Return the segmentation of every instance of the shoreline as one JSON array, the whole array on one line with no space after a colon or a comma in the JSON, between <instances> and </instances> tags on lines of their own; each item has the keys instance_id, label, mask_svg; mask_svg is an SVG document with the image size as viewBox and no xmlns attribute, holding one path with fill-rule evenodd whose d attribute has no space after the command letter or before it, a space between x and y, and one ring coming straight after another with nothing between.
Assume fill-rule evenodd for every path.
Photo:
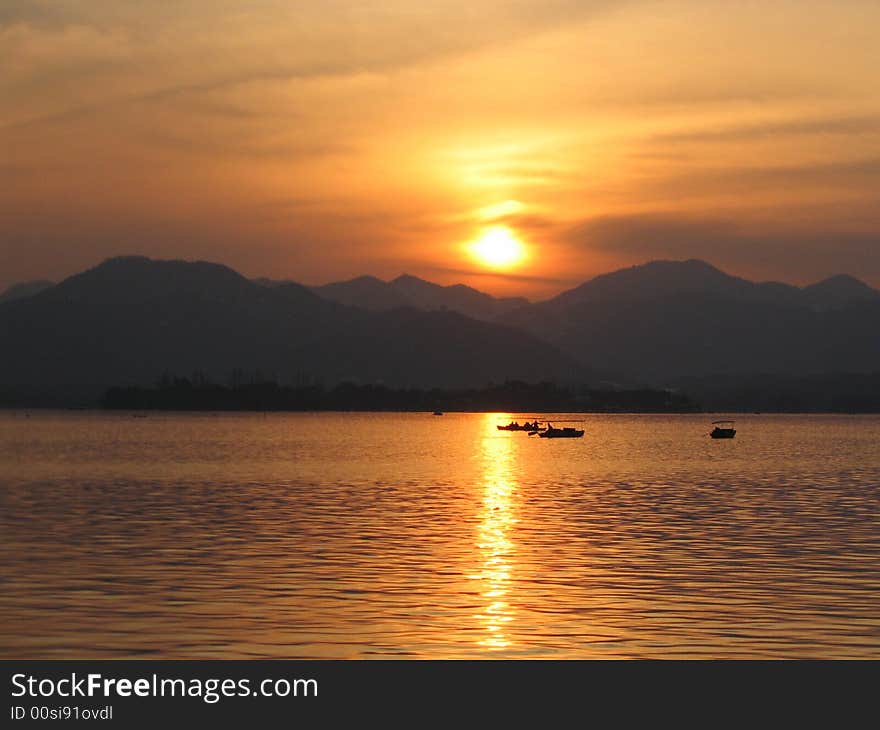
<instances>
[{"instance_id":1,"label":"shoreline","mask_svg":"<svg viewBox=\"0 0 880 730\"><path fill-rule=\"evenodd\" d=\"M428 410L384 409L265 409L153 408L106 408L99 406L73 407L45 406L0 406L0 414L15 413L26 414L31 412L50 413L130 414L247 414L256 415L279 414L406 414L438 417ZM525 410L497 408L474 410L448 409L442 412L442 416L456 414L500 414L523 417L533 414L602 415L667 416L720 416L727 415L739 417L762 416L880 416L880 411L807 410L799 411L699 410L679 411L619 410L568 410L564 409L546 410L539 409Z\"/></svg>"}]
</instances>

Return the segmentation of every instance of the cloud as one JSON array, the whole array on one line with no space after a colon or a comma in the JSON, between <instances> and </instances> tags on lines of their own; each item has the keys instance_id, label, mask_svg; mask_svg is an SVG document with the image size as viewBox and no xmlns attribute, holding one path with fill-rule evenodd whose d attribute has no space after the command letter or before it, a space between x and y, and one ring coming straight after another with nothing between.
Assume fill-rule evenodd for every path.
<instances>
[{"instance_id":1,"label":"cloud","mask_svg":"<svg viewBox=\"0 0 880 730\"><path fill-rule=\"evenodd\" d=\"M551 231L559 227L559 222L551 217L546 215L534 214L514 214L491 219L493 223L506 225L519 231L534 233L547 231Z\"/></svg>"},{"instance_id":2,"label":"cloud","mask_svg":"<svg viewBox=\"0 0 880 730\"><path fill-rule=\"evenodd\" d=\"M652 168L638 180L640 194L654 196L658 199L673 201L697 200L720 195L740 196L740 200L753 199L759 196L789 194L795 191L813 191L820 190L833 195L860 195L880 184L880 157L870 157L825 161L808 161L797 163L760 162L755 154L756 161L743 164L702 164L698 157L671 168L662 165Z\"/></svg>"},{"instance_id":3,"label":"cloud","mask_svg":"<svg viewBox=\"0 0 880 730\"><path fill-rule=\"evenodd\" d=\"M24 22L41 24L56 23L69 16L67 12L68 8L64 2L52 2L52 0L5 0L0 5L0 25Z\"/></svg>"},{"instance_id":4,"label":"cloud","mask_svg":"<svg viewBox=\"0 0 880 730\"><path fill-rule=\"evenodd\" d=\"M134 51L127 33L120 30L104 30L86 25L71 25L54 29L39 29L23 23L0 27L0 78L6 85L53 74L60 74L66 77L76 74L86 74L99 66L107 66L131 59Z\"/></svg>"},{"instance_id":5,"label":"cloud","mask_svg":"<svg viewBox=\"0 0 880 730\"><path fill-rule=\"evenodd\" d=\"M749 141L778 137L798 135L853 135L880 134L880 116L849 116L777 121L713 128L704 128L657 134L650 137L648 142L671 143L730 142Z\"/></svg>"},{"instance_id":6,"label":"cloud","mask_svg":"<svg viewBox=\"0 0 880 730\"><path fill-rule=\"evenodd\" d=\"M142 92L121 94L114 87L98 102L35 116L26 121L33 124L57 121L66 113L78 115L134 102L158 101L253 83L376 73L385 74L413 65L532 35L547 29L589 18L598 12L625 4L623 0L504 0L436 0L428 4L414 4L408 0L326 0L322 3L264 0L247 4L225 0L180 0L166 5L125 0L67 0L58 2L10 3L0 13L0 45L7 60L13 59L16 77L28 77L43 89L55 79L70 84L94 85L97 80L76 72L80 66L96 59L115 63L118 74L138 76L135 88L144 88L145 78L154 80L153 88ZM0 85L10 83L10 63L0 64Z\"/></svg>"},{"instance_id":7,"label":"cloud","mask_svg":"<svg viewBox=\"0 0 880 730\"><path fill-rule=\"evenodd\" d=\"M490 278L515 282L558 285L571 285L579 282L579 279L573 279L522 274L484 269L456 267L450 267L426 265L422 262L412 261L409 266L425 272L432 272L465 276L469 277Z\"/></svg>"},{"instance_id":8,"label":"cloud","mask_svg":"<svg viewBox=\"0 0 880 730\"><path fill-rule=\"evenodd\" d=\"M763 106L785 102L797 102L827 100L840 96L840 91L828 83L817 80L802 80L792 79L778 73L774 77L762 80L746 79L741 81L726 79L722 82L698 78L694 79L678 79L672 82L661 77L642 79L643 84L633 88L623 80L616 86L610 84L599 92L593 95L593 100L611 108L626 110L648 109L655 113L664 110L692 110L696 107Z\"/></svg>"},{"instance_id":9,"label":"cloud","mask_svg":"<svg viewBox=\"0 0 880 730\"><path fill-rule=\"evenodd\" d=\"M175 151L184 156L207 156L212 159L233 157L262 158L276 162L356 155L357 147L337 141L310 140L304 141L282 138L276 139L258 134L233 136L222 131L218 133L204 133L200 135L192 130L167 131L155 130L145 132L140 138L146 143Z\"/></svg>"}]
</instances>

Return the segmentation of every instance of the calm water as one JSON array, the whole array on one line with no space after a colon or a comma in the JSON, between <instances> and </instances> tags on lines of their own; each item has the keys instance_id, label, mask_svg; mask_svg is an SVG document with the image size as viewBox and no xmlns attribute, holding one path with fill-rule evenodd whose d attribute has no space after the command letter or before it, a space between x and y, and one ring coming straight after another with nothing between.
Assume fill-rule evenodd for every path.
<instances>
[{"instance_id":1,"label":"calm water","mask_svg":"<svg viewBox=\"0 0 880 730\"><path fill-rule=\"evenodd\" d=\"M584 416L585 439L545 440L495 429L510 414L405 414L149 415L34 412L0 414L0 655L7 658L122 657L226 658L411 657L867 657L880 658L880 417L744 416L734 441L710 441L707 416Z\"/></svg>"}]
</instances>

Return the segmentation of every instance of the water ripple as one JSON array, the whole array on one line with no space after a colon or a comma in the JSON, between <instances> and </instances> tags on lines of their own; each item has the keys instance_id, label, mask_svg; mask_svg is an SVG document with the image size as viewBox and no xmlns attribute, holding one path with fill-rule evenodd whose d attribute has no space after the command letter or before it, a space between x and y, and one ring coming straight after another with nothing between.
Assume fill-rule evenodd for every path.
<instances>
[{"instance_id":1,"label":"water ripple","mask_svg":"<svg viewBox=\"0 0 880 730\"><path fill-rule=\"evenodd\" d=\"M0 656L7 658L163 657L184 658L529 657L841 657L880 658L880 448L880 418L748 416L733 442L711 442L703 417L585 416L585 439L555 442L499 431L494 426L520 414L447 414L442 420L419 414L157 415L135 420L116 414L38 414L26 419L0 414L0 611Z\"/></svg>"}]
</instances>

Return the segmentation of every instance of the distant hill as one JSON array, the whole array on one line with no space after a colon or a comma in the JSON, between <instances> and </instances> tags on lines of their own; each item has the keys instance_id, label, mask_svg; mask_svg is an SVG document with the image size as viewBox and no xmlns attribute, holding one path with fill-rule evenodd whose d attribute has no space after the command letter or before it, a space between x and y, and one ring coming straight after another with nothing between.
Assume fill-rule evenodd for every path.
<instances>
[{"instance_id":1,"label":"distant hill","mask_svg":"<svg viewBox=\"0 0 880 730\"><path fill-rule=\"evenodd\" d=\"M441 286L410 275L405 274L389 282L370 276L362 276L351 280L312 287L313 291L323 298L372 311L387 311L401 307L411 307L424 310L446 310L456 312L475 319L490 321L507 312L528 304L526 298L496 298L465 285Z\"/></svg>"},{"instance_id":2,"label":"distant hill","mask_svg":"<svg viewBox=\"0 0 880 730\"><path fill-rule=\"evenodd\" d=\"M46 280L37 280L14 284L7 288L4 292L0 293L0 303L17 299L28 297L38 293L54 285L54 282Z\"/></svg>"},{"instance_id":3,"label":"distant hill","mask_svg":"<svg viewBox=\"0 0 880 730\"><path fill-rule=\"evenodd\" d=\"M501 317L499 321L528 331L547 340L598 371L657 384L674 376L770 372L807 373L834 371L865 372L880 370L880 293L850 277L836 277L803 289L779 283L755 283L728 275L702 261L657 261L599 276L548 301L522 307Z\"/></svg>"},{"instance_id":4,"label":"distant hill","mask_svg":"<svg viewBox=\"0 0 880 730\"><path fill-rule=\"evenodd\" d=\"M657 261L599 276L548 301L498 300L464 286L443 287L406 275L387 283L369 276L313 289L291 282L251 281L225 266L205 262L155 261L138 256L112 259L39 292L0 303L0 401L9 403L9 394L98 391L112 385L151 385L164 373L189 377L196 371L224 384L235 370L288 385L319 381L330 387L339 382L380 383L393 388L476 387L513 380L614 384L622 386L694 386L706 400L712 387L738 393L735 379L761 374L770 389L780 376L880 372L880 292L849 276L837 276L804 288L773 282L756 283L728 275L702 261ZM836 379L837 402L855 396L840 384Z\"/></svg>"},{"instance_id":5,"label":"distant hill","mask_svg":"<svg viewBox=\"0 0 880 730\"><path fill-rule=\"evenodd\" d=\"M877 302L880 298L880 291L875 290L859 280L849 275L837 275L806 287L802 291L803 300L816 310L830 310L844 308L858 302Z\"/></svg>"},{"instance_id":6,"label":"distant hill","mask_svg":"<svg viewBox=\"0 0 880 730\"><path fill-rule=\"evenodd\" d=\"M350 280L312 287L311 290L324 299L362 308L374 312L388 311L397 308L414 306L410 299L386 282L371 276L362 276Z\"/></svg>"},{"instance_id":7,"label":"distant hill","mask_svg":"<svg viewBox=\"0 0 880 730\"><path fill-rule=\"evenodd\" d=\"M45 385L53 386L151 384L164 372L187 376L198 370L223 383L237 369L274 376L282 383L312 378L330 384L346 379L358 382L382 382L392 386L479 386L508 379L539 380L573 377L579 368L573 360L530 335L509 328L477 321L449 311L426 312L410 309L374 313L321 298L307 288L293 283L269 287L254 283L225 266L205 262L157 261L141 257L122 257L109 260L33 296L0 304L0 388Z\"/></svg>"}]
</instances>

